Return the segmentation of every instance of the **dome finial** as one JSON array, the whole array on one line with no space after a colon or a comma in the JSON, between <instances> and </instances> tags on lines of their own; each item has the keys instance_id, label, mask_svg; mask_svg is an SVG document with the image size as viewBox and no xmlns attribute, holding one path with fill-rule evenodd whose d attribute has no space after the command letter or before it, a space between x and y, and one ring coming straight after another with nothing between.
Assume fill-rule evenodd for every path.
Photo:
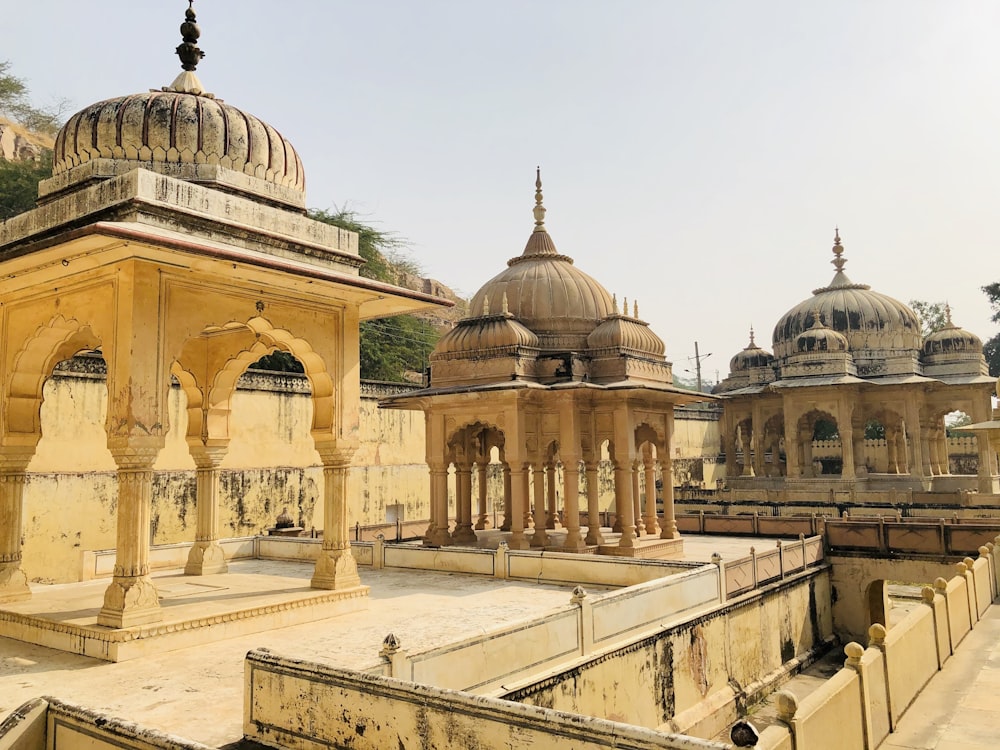
<instances>
[{"instance_id":1,"label":"dome finial","mask_svg":"<svg viewBox=\"0 0 1000 750\"><path fill-rule=\"evenodd\" d=\"M193 0L188 0L190 6L185 12L185 20L180 27L183 42L174 50L181 61L183 71L166 90L197 95L204 95L205 91L195 72L198 64L205 54L197 45L201 32L196 20L196 15L193 9Z\"/></svg>"},{"instance_id":2,"label":"dome finial","mask_svg":"<svg viewBox=\"0 0 1000 750\"><path fill-rule=\"evenodd\" d=\"M536 167L535 198L535 205L533 212L535 223L534 232L545 232L544 219L546 211L543 205L542 183L540 176L540 167Z\"/></svg>"},{"instance_id":3,"label":"dome finial","mask_svg":"<svg viewBox=\"0 0 1000 750\"><path fill-rule=\"evenodd\" d=\"M503 292L501 310L502 315L507 316L510 314L509 309L507 293L506 291Z\"/></svg>"},{"instance_id":4,"label":"dome finial","mask_svg":"<svg viewBox=\"0 0 1000 750\"><path fill-rule=\"evenodd\" d=\"M751 347L755 346L755 332L753 327L751 324L749 333L750 341L750 345Z\"/></svg>"},{"instance_id":5,"label":"dome finial","mask_svg":"<svg viewBox=\"0 0 1000 750\"><path fill-rule=\"evenodd\" d=\"M490 315L490 303L489 296L485 295L484 297L482 314L485 317Z\"/></svg>"},{"instance_id":6,"label":"dome finial","mask_svg":"<svg viewBox=\"0 0 1000 750\"><path fill-rule=\"evenodd\" d=\"M633 318L637 319L638 320L639 319L638 306L637 301L633 300Z\"/></svg>"},{"instance_id":7,"label":"dome finial","mask_svg":"<svg viewBox=\"0 0 1000 750\"><path fill-rule=\"evenodd\" d=\"M842 271L846 261L842 256L844 251L839 234L839 226L835 230L835 237L833 251L835 257L832 263L838 272Z\"/></svg>"},{"instance_id":8,"label":"dome finial","mask_svg":"<svg viewBox=\"0 0 1000 750\"><path fill-rule=\"evenodd\" d=\"M946 301L945 306L946 328L953 328L955 327L953 323L952 318L950 304Z\"/></svg>"}]
</instances>

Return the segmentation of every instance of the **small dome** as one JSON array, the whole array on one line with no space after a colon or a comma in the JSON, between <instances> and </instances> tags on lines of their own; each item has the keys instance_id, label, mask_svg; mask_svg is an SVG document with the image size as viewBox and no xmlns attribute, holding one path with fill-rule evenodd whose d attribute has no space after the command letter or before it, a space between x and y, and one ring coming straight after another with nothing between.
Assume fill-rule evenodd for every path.
<instances>
[{"instance_id":1,"label":"small dome","mask_svg":"<svg viewBox=\"0 0 1000 750\"><path fill-rule=\"evenodd\" d=\"M928 356L958 354L983 354L983 344L980 338L974 334L953 324L951 318L950 307L946 307L947 326L931 333L924 339L923 348L923 355Z\"/></svg>"},{"instance_id":2,"label":"small dome","mask_svg":"<svg viewBox=\"0 0 1000 750\"><path fill-rule=\"evenodd\" d=\"M431 356L516 348L538 348L538 337L523 325L507 314L462 320L439 340Z\"/></svg>"},{"instance_id":3,"label":"small dome","mask_svg":"<svg viewBox=\"0 0 1000 750\"><path fill-rule=\"evenodd\" d=\"M603 322L587 337L587 349L594 350L610 348L626 349L636 353L662 358L665 352L665 344L649 327L648 323L640 320L619 315L611 317Z\"/></svg>"},{"instance_id":4,"label":"small dome","mask_svg":"<svg viewBox=\"0 0 1000 750\"><path fill-rule=\"evenodd\" d=\"M847 352L849 348L848 341L846 337L824 325L820 314L815 314L812 326L797 337L795 343L795 352L800 354L815 352Z\"/></svg>"},{"instance_id":5,"label":"small dome","mask_svg":"<svg viewBox=\"0 0 1000 750\"><path fill-rule=\"evenodd\" d=\"M582 347L588 334L604 319L616 313L611 296L600 283L574 266L572 258L559 254L544 226L545 209L542 205L541 181L537 178L536 185L535 227L522 254L508 261L508 268L486 283L473 297L470 303L470 317L482 316L489 300L498 300L506 296L510 313L540 337L544 348L546 337L559 337L564 348Z\"/></svg>"},{"instance_id":6,"label":"small dome","mask_svg":"<svg viewBox=\"0 0 1000 750\"><path fill-rule=\"evenodd\" d=\"M881 352L905 350L919 351L921 345L920 322L914 311L900 301L870 290L868 285L852 283L843 271L845 260L841 257L843 250L838 232L835 238L833 262L837 270L829 286L815 290L812 297L800 303L784 314L775 327L773 335L774 355L781 359L798 351L798 338L814 322L814 314L818 314L835 331L843 334L851 351L872 351Z\"/></svg>"},{"instance_id":7,"label":"small dome","mask_svg":"<svg viewBox=\"0 0 1000 750\"><path fill-rule=\"evenodd\" d=\"M774 358L770 353L756 345L753 328L750 333L750 340L748 346L731 358L730 363L730 372L742 372L757 368L770 366L774 363Z\"/></svg>"},{"instance_id":8,"label":"small dome","mask_svg":"<svg viewBox=\"0 0 1000 750\"><path fill-rule=\"evenodd\" d=\"M305 179L302 163L292 144L273 128L257 118L219 100L200 95L171 91L154 91L111 99L91 105L72 116L58 133L54 150L53 174L58 175L88 161L102 158L134 162L138 165L156 171L159 164L213 164L299 191L304 191Z\"/></svg>"}]
</instances>

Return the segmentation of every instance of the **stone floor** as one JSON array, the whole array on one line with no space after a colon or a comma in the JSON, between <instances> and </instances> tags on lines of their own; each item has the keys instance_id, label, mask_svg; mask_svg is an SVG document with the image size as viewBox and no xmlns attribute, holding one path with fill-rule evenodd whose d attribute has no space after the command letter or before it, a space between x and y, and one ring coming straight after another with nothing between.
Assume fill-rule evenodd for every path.
<instances>
[{"instance_id":1,"label":"stone floor","mask_svg":"<svg viewBox=\"0 0 1000 750\"><path fill-rule=\"evenodd\" d=\"M502 580L481 576L406 570L360 568L363 584L370 586L369 609L326 619L116 663L110 663L0 637L0 720L28 699L46 694L217 747L242 736L243 660L247 650L261 647L290 656L359 670L378 663L378 651L384 637L391 632L399 638L402 648L412 651L430 648L536 616L568 602L573 586ZM760 550L777 544L773 539L685 536L685 560L709 562L714 551L731 560L747 555L752 545ZM231 563L231 571L238 575L263 574L301 580L305 586L312 573L312 564L253 560ZM62 588L71 600L76 584L33 587L55 592ZM163 583L176 582L176 570L153 576Z\"/></svg>"},{"instance_id":2,"label":"stone floor","mask_svg":"<svg viewBox=\"0 0 1000 750\"><path fill-rule=\"evenodd\" d=\"M1000 747L1000 599L987 612L984 618L962 642L957 651L918 696L901 719L896 729L880 746L879 750L986 750Z\"/></svg>"}]
</instances>

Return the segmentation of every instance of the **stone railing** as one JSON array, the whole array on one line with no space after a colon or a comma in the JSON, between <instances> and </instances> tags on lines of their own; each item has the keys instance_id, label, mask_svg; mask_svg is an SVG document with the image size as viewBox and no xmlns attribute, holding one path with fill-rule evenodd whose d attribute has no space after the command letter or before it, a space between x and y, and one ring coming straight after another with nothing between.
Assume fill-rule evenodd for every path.
<instances>
[{"instance_id":1,"label":"stone railing","mask_svg":"<svg viewBox=\"0 0 1000 750\"><path fill-rule=\"evenodd\" d=\"M1000 520L980 519L908 518L902 521L896 516L861 518L827 519L825 523L825 533L828 552L863 552L880 555L893 555L898 553L959 556L978 553L979 548L1000 534Z\"/></svg>"},{"instance_id":2,"label":"stone railing","mask_svg":"<svg viewBox=\"0 0 1000 750\"><path fill-rule=\"evenodd\" d=\"M676 513L677 529L683 533L764 536L785 536L814 535L823 533L825 518L814 514L803 516L776 516L770 513L762 513L755 511L751 513L737 514L707 513L703 511L691 513Z\"/></svg>"},{"instance_id":3,"label":"stone railing","mask_svg":"<svg viewBox=\"0 0 1000 750\"><path fill-rule=\"evenodd\" d=\"M752 547L749 555L735 560L724 560L718 556L712 557L722 570L725 583L724 600L742 594L812 567L825 564L823 542L821 535L809 538L802 537L796 542L779 542L773 547L760 553Z\"/></svg>"},{"instance_id":4,"label":"stone railing","mask_svg":"<svg viewBox=\"0 0 1000 750\"><path fill-rule=\"evenodd\" d=\"M874 750L896 729L900 719L923 688L954 653L963 639L977 624L995 596L1000 594L997 583L1000 560L995 542L980 548L978 559L969 558L956 565L956 575L949 580L938 578L933 585L922 588L920 605L888 629L880 624L870 626L868 649L853 641L845 646L846 659L844 668L807 696L799 698L787 691L779 691L773 698L777 706L779 723L766 727L755 746L759 750L823 750L847 747Z\"/></svg>"}]
</instances>

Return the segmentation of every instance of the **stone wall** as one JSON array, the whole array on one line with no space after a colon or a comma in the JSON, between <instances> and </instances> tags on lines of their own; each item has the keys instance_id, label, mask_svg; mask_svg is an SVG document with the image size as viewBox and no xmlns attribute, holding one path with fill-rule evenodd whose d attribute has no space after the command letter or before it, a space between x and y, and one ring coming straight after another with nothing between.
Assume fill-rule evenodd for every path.
<instances>
[{"instance_id":1,"label":"stone wall","mask_svg":"<svg viewBox=\"0 0 1000 750\"><path fill-rule=\"evenodd\" d=\"M115 547L115 508L117 485L114 460L107 448L104 424L108 412L103 360L83 357L61 363L45 385L41 414L42 436L29 467L24 494L23 535L25 572L34 581L65 582L79 579L82 553ZM309 430L312 409L307 379L296 374L250 373L243 376L232 404L232 441L222 467L220 525L221 537L253 536L272 526L284 508L309 531L322 526L320 499L322 472ZM429 478L425 462L424 416L419 412L378 408L378 399L406 386L363 382L360 416L360 441L349 480L351 526L401 521L410 522L427 519ZM169 428L165 446L155 463L151 544L170 544L194 540L196 522L194 465L184 438L187 422L185 395L175 386L168 395ZM677 419L677 450L690 461L718 444L717 414L697 415ZM503 481L499 463L492 466L488 493L490 522L503 516ZM602 464L600 502L603 510L614 508L610 463ZM479 478L474 474L473 497Z\"/></svg>"}]
</instances>

